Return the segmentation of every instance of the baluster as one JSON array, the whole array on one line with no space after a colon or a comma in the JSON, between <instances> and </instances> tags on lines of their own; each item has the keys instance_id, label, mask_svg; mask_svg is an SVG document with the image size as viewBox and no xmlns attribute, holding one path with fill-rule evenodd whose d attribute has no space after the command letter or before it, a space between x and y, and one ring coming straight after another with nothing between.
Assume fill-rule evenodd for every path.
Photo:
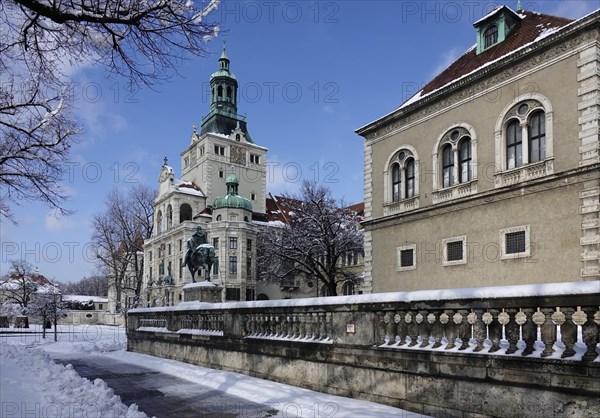
<instances>
[{"instance_id":1,"label":"baluster","mask_svg":"<svg viewBox=\"0 0 600 418\"><path fill-rule=\"evenodd\" d=\"M442 345L443 325L437 318L435 313L429 313L427 320L431 324L432 328L432 336L434 340L432 347L434 349L439 347Z\"/></svg>"},{"instance_id":2,"label":"baluster","mask_svg":"<svg viewBox=\"0 0 600 418\"><path fill-rule=\"evenodd\" d=\"M500 337L499 347L502 348L508 341L506 333L506 326L509 322L510 321L510 317L503 307L502 310L498 315L497 318L498 322L500 325L500 331L501 339Z\"/></svg>"},{"instance_id":3,"label":"baluster","mask_svg":"<svg viewBox=\"0 0 600 418\"><path fill-rule=\"evenodd\" d=\"M309 339L313 339L314 341L316 334L316 329L315 329L317 325L316 317L316 313L313 312L308 314L308 329L307 338Z\"/></svg>"},{"instance_id":4,"label":"baluster","mask_svg":"<svg viewBox=\"0 0 600 418\"><path fill-rule=\"evenodd\" d=\"M446 310L439 316L439 323L441 324L442 328L442 337L441 344L439 345L444 345L443 349L447 349L450 344L450 342L447 335L448 335L448 323L450 320L450 318ZM443 342L445 338L446 342Z\"/></svg>"},{"instance_id":5,"label":"baluster","mask_svg":"<svg viewBox=\"0 0 600 418\"><path fill-rule=\"evenodd\" d=\"M584 355L583 360L590 362L596 359L598 355L596 352L596 348L599 341L600 310L590 306L581 308L586 314L587 320L582 328L583 341L588 348L586 353Z\"/></svg>"},{"instance_id":6,"label":"baluster","mask_svg":"<svg viewBox=\"0 0 600 418\"><path fill-rule=\"evenodd\" d=\"M506 337L509 343L509 347L506 351L506 354L513 354L518 350L517 343L519 339L519 335L520 327L515 318L517 310L513 308L505 309L509 318L508 323L505 324L505 331Z\"/></svg>"},{"instance_id":7,"label":"baluster","mask_svg":"<svg viewBox=\"0 0 600 418\"><path fill-rule=\"evenodd\" d=\"M411 340L408 346L412 347L418 344L417 340L418 336L418 329L417 325L414 320L415 313L411 311L406 313L404 319L407 325L407 333Z\"/></svg>"},{"instance_id":8,"label":"baluster","mask_svg":"<svg viewBox=\"0 0 600 418\"><path fill-rule=\"evenodd\" d=\"M332 327L332 323L333 317L331 312L327 312L326 314L325 323L326 324L325 331L325 339L329 340L333 338Z\"/></svg>"},{"instance_id":9,"label":"baluster","mask_svg":"<svg viewBox=\"0 0 600 418\"><path fill-rule=\"evenodd\" d=\"M446 325L446 338L448 339L448 343L445 348L446 350L454 348L456 345L456 338L458 334L457 329L458 328L456 323L454 320L454 316L455 314L453 310L448 310L444 312L448 315L448 321Z\"/></svg>"},{"instance_id":10,"label":"baluster","mask_svg":"<svg viewBox=\"0 0 600 418\"><path fill-rule=\"evenodd\" d=\"M477 344L473 351L476 352L482 351L485 347L484 346L484 342L487 337L487 326L484 320L483 316L484 314L482 309L476 309L471 311L475 316L473 324L473 334L475 341L476 339Z\"/></svg>"},{"instance_id":11,"label":"baluster","mask_svg":"<svg viewBox=\"0 0 600 418\"><path fill-rule=\"evenodd\" d=\"M502 324L498 320L499 311L496 309L490 309L489 311L492 315L493 319L489 325L488 323L489 337L492 342L492 345L489 350L490 353L498 351L500 348L500 341L502 337Z\"/></svg>"},{"instance_id":12,"label":"baluster","mask_svg":"<svg viewBox=\"0 0 600 418\"><path fill-rule=\"evenodd\" d=\"M556 324L552 321L552 316L554 312L553 308L544 308L540 311L545 315L545 320L541 327L541 335L542 341L545 345L545 348L541 355L543 357L551 356L554 352L553 346L556 340Z\"/></svg>"},{"instance_id":13,"label":"baluster","mask_svg":"<svg viewBox=\"0 0 600 418\"><path fill-rule=\"evenodd\" d=\"M299 339L300 334L299 321L298 314L293 314L292 319L293 339Z\"/></svg>"},{"instance_id":14,"label":"baluster","mask_svg":"<svg viewBox=\"0 0 600 418\"><path fill-rule=\"evenodd\" d=\"M306 331L304 314L301 313L297 315L298 325L298 339L304 339L306 335Z\"/></svg>"},{"instance_id":15,"label":"baluster","mask_svg":"<svg viewBox=\"0 0 600 418\"><path fill-rule=\"evenodd\" d=\"M523 351L522 355L526 356L533 353L535 349L535 343L537 339L537 335L538 325L534 320L534 316L536 312L531 308L524 308L520 311L526 316L526 321L522 324L521 329L522 339L526 345Z\"/></svg>"},{"instance_id":16,"label":"baluster","mask_svg":"<svg viewBox=\"0 0 600 418\"><path fill-rule=\"evenodd\" d=\"M561 357L564 358L574 356L576 353L574 349L575 344L577 341L577 325L573 321L573 315L576 310L570 307L562 308L562 310L565 316L565 321L563 325L561 325L561 331L562 341L565 345L565 349Z\"/></svg>"},{"instance_id":17,"label":"baluster","mask_svg":"<svg viewBox=\"0 0 600 418\"><path fill-rule=\"evenodd\" d=\"M391 345L393 342L392 337L393 329L393 325L390 313L386 312L383 318L383 322L385 323L385 336L384 338L386 345Z\"/></svg>"},{"instance_id":18,"label":"baluster","mask_svg":"<svg viewBox=\"0 0 600 418\"><path fill-rule=\"evenodd\" d=\"M406 314L405 310L396 313L394 317L394 321L396 325L396 332L395 334L398 340L397 345L402 346L406 344L406 338L408 334L408 329L407 324L404 319Z\"/></svg>"},{"instance_id":19,"label":"baluster","mask_svg":"<svg viewBox=\"0 0 600 418\"><path fill-rule=\"evenodd\" d=\"M327 338L326 325L326 313L324 312L319 312L318 315L318 323L319 327L318 334L318 339L322 341L326 339Z\"/></svg>"},{"instance_id":20,"label":"baluster","mask_svg":"<svg viewBox=\"0 0 600 418\"><path fill-rule=\"evenodd\" d=\"M468 311L464 310L459 310L454 316L454 321L458 327L458 336L461 340L461 344L458 350L466 350L469 346L470 333L471 327L467 320Z\"/></svg>"},{"instance_id":21,"label":"baluster","mask_svg":"<svg viewBox=\"0 0 600 418\"><path fill-rule=\"evenodd\" d=\"M415 321L417 325L417 331L420 338L421 336L421 341L419 347L426 347L429 343L428 339L430 332L431 325L426 321L427 311L419 311L415 317Z\"/></svg>"}]
</instances>

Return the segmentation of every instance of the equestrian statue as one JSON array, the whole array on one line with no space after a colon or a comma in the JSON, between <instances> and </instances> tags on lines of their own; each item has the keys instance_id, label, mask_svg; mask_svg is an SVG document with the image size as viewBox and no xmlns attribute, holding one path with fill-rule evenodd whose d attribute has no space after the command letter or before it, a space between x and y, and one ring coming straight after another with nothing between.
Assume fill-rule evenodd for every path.
<instances>
[{"instance_id":1,"label":"equestrian statue","mask_svg":"<svg viewBox=\"0 0 600 418\"><path fill-rule=\"evenodd\" d=\"M213 246L207 243L207 238L206 234L201 227L198 227L193 235L187 241L187 251L182 266L187 266L192 276L192 279L194 283L196 282L195 277L196 272L201 269L205 270L205 280L210 282L210 275L212 267L216 259L215 254L215 250Z\"/></svg>"}]
</instances>

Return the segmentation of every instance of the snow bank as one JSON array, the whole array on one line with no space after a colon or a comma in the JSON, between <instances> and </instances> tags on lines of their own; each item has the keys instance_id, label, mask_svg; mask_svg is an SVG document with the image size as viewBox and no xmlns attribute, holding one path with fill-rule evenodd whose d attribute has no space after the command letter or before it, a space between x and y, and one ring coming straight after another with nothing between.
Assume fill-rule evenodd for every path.
<instances>
[{"instance_id":1,"label":"snow bank","mask_svg":"<svg viewBox=\"0 0 600 418\"><path fill-rule=\"evenodd\" d=\"M0 414L4 418L25 416L98 417L127 417L136 418L148 417L145 413L139 411L137 405L133 404L129 407L122 403L120 397L115 395L113 390L107 386L104 381L97 379L92 382L79 376L70 365L64 366L53 362L48 355L36 349L26 349L2 343L0 347L0 392L2 392L2 402Z\"/></svg>"}]
</instances>

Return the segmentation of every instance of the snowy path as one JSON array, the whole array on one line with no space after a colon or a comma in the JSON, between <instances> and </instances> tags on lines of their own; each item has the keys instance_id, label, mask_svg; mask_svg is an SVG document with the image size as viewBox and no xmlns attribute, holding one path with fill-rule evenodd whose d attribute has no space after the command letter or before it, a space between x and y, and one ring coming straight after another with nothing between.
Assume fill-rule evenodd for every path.
<instances>
[{"instance_id":1,"label":"snowy path","mask_svg":"<svg viewBox=\"0 0 600 418\"><path fill-rule=\"evenodd\" d=\"M25 416L48 417L70 417L91 416L104 418L123 417L128 418L145 416L144 411L159 418L166 417L195 416L232 418L237 416L244 417L377 418L397 417L415 418L423 415L375 403L326 394L235 373L205 368L173 360L125 351L126 337L123 328L93 325L89 326L59 326L58 343L53 342L51 334L45 341L39 334L6 335L0 333L0 393L3 405L10 409L0 411L2 418L13 418ZM146 411L144 402L173 397L178 399L174 407L168 406L168 413ZM67 362L74 367L53 363L48 356L58 363ZM114 375L114 366L125 378ZM82 379L79 374L90 379ZM189 411L202 411L193 414ZM27 415L33 409L35 413Z\"/></svg>"}]
</instances>

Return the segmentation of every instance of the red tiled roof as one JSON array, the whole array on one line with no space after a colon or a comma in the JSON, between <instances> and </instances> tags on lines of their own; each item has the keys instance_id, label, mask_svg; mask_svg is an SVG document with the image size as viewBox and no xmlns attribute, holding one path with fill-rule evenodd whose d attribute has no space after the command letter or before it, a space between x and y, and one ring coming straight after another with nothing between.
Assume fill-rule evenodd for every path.
<instances>
[{"instance_id":1,"label":"red tiled roof","mask_svg":"<svg viewBox=\"0 0 600 418\"><path fill-rule=\"evenodd\" d=\"M517 13L524 17L515 26L504 41L493 47L477 55L476 48L472 48L426 85L421 92L422 96L444 86L453 81L458 79L463 76L472 72L486 64L495 60L523 46L536 40L542 32L551 28L558 28L566 25L574 21L570 19L527 11L521 11Z\"/></svg>"}]
</instances>

